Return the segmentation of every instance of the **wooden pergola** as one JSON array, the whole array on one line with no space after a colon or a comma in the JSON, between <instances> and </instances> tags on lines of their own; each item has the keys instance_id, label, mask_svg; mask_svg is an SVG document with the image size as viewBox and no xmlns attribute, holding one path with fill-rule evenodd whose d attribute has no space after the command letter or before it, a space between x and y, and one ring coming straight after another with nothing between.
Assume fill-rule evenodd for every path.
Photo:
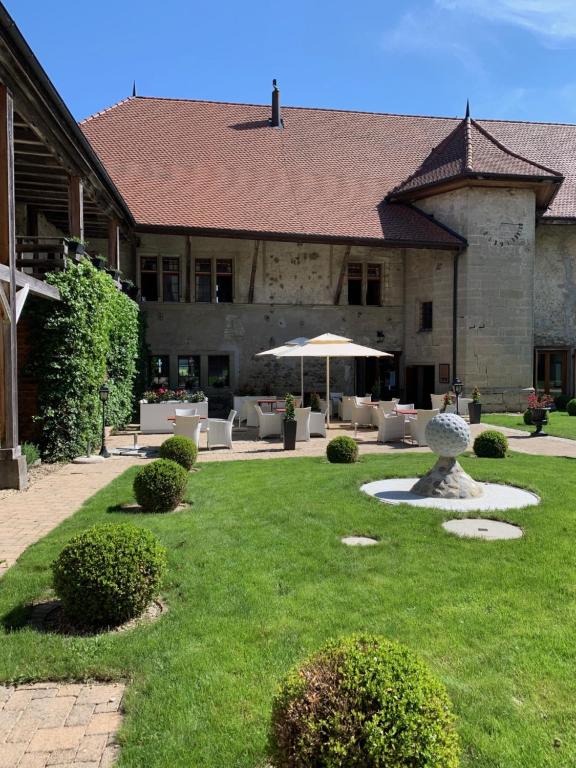
<instances>
[{"instance_id":1,"label":"wooden pergola","mask_svg":"<svg viewBox=\"0 0 576 768\"><path fill-rule=\"evenodd\" d=\"M34 295L46 300L59 301L59 290L32 275L40 273L28 266L44 258L48 270L57 260L45 258L57 252L66 255L66 236L106 238L108 262L114 269L119 269L120 237L131 239L134 223L129 210L86 139L4 7L0 3L0 382L0 488L25 488L28 474L19 444L18 415L17 324L28 295ZM60 243L45 243L38 233L38 214L42 214L50 224L63 234ZM16 208L25 216L24 231L17 231Z\"/></svg>"}]
</instances>

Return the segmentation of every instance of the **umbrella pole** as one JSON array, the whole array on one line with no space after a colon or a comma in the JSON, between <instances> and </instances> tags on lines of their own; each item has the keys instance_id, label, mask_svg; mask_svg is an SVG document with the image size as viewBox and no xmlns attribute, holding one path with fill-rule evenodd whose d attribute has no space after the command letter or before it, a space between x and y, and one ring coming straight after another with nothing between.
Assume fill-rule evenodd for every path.
<instances>
[{"instance_id":1,"label":"umbrella pole","mask_svg":"<svg viewBox=\"0 0 576 768\"><path fill-rule=\"evenodd\" d=\"M301 407L304 407L304 376L303 361L303 357L301 357L301 402Z\"/></svg>"},{"instance_id":2,"label":"umbrella pole","mask_svg":"<svg viewBox=\"0 0 576 768\"><path fill-rule=\"evenodd\" d=\"M327 355L326 362L326 391L327 413L327 428L330 429L330 366L329 361L330 359Z\"/></svg>"}]
</instances>

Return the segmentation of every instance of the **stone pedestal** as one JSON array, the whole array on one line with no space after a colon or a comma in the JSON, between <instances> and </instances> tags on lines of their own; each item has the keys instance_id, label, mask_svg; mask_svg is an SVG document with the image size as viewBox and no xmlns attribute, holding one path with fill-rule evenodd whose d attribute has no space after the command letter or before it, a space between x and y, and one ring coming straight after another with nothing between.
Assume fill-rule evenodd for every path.
<instances>
[{"instance_id":1,"label":"stone pedestal","mask_svg":"<svg viewBox=\"0 0 576 768\"><path fill-rule=\"evenodd\" d=\"M411 492L422 497L431 497L451 499L464 499L482 496L483 492L482 487L471 478L463 469L455 457L440 457L436 463L428 473L418 480L416 484L412 487Z\"/></svg>"},{"instance_id":2,"label":"stone pedestal","mask_svg":"<svg viewBox=\"0 0 576 768\"><path fill-rule=\"evenodd\" d=\"M14 457L11 450L0 451L0 489L10 489L25 490L28 486L28 475L26 458L21 455Z\"/></svg>"}]
</instances>

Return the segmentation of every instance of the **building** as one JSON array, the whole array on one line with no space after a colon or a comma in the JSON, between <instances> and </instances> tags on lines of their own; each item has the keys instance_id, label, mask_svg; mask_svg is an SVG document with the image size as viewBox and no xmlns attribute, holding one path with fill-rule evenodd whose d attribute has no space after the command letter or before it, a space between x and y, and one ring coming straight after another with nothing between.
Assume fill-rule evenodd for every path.
<instances>
[{"instance_id":1,"label":"building","mask_svg":"<svg viewBox=\"0 0 576 768\"><path fill-rule=\"evenodd\" d=\"M0 5L0 265L2 320L0 418L0 485L22 483L18 428L31 415L26 400L34 384L16 375L27 334L15 324L27 295L58 301L56 293L42 282L43 272L66 258L66 236L83 237L138 286L151 350L149 381L206 390L213 405L226 405L232 392L250 389L278 393L298 388L298 368L254 354L291 338L331 331L395 354L392 358L342 361L333 366L334 391L363 393L373 391L426 406L429 393L445 391L457 375L467 391L478 385L487 409L522 409L529 388L575 394L576 303L576 126L493 120L458 119L282 107L275 83L270 104L258 105L131 97L77 124L4 8ZM306 388L322 387L322 373L312 362L306 366Z\"/></svg>"},{"instance_id":2,"label":"building","mask_svg":"<svg viewBox=\"0 0 576 768\"><path fill-rule=\"evenodd\" d=\"M576 126L506 121L455 119L281 107L276 86L269 106L134 97L82 121L81 127L128 204L136 223L137 244L124 262L140 286L154 360L173 386L189 383L210 390L261 386L267 380L277 392L296 385L296 371L253 355L290 338L330 331L394 353L393 361L342 362L335 372L335 390L362 393L376 387L425 406L428 393L444 391L457 374L468 391L478 385L488 409L520 409L532 384L553 393L574 393L576 214L575 188Z\"/></svg>"}]
</instances>

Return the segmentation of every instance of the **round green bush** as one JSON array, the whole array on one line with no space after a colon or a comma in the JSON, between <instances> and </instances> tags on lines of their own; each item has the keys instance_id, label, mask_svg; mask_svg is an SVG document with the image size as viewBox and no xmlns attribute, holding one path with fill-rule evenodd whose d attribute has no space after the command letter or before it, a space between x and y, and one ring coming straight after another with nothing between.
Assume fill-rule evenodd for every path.
<instances>
[{"instance_id":1,"label":"round green bush","mask_svg":"<svg viewBox=\"0 0 576 768\"><path fill-rule=\"evenodd\" d=\"M357 461L358 457L358 446L352 437L345 436L339 436L331 440L328 445L326 450L326 454L329 462L334 463L353 463Z\"/></svg>"},{"instance_id":2,"label":"round green bush","mask_svg":"<svg viewBox=\"0 0 576 768\"><path fill-rule=\"evenodd\" d=\"M571 416L576 416L576 399L571 399L567 404L566 409L567 413Z\"/></svg>"},{"instance_id":3,"label":"round green bush","mask_svg":"<svg viewBox=\"0 0 576 768\"><path fill-rule=\"evenodd\" d=\"M478 435L475 440L473 446L474 453L479 457L486 458L504 458L508 450L508 440L502 433L495 430L488 430Z\"/></svg>"},{"instance_id":4,"label":"round green bush","mask_svg":"<svg viewBox=\"0 0 576 768\"><path fill-rule=\"evenodd\" d=\"M527 409L524 413L523 416L523 420L525 425L533 425L532 418L532 414L531 409Z\"/></svg>"},{"instance_id":5,"label":"round green bush","mask_svg":"<svg viewBox=\"0 0 576 768\"><path fill-rule=\"evenodd\" d=\"M289 674L281 685L273 703L269 744L274 768L343 768L347 766L370 768L455 768L459 765L459 744L449 699L444 686L434 678L425 665L405 647L376 636L354 636L335 643L331 643Z\"/></svg>"},{"instance_id":6,"label":"round green bush","mask_svg":"<svg viewBox=\"0 0 576 768\"><path fill-rule=\"evenodd\" d=\"M151 531L128 524L101 524L93 527L72 538L52 564L53 584L56 593L61 600L67 617L76 624L90 626L115 626L141 614L157 593L166 569L166 551Z\"/></svg>"},{"instance_id":7,"label":"round green bush","mask_svg":"<svg viewBox=\"0 0 576 768\"><path fill-rule=\"evenodd\" d=\"M192 439L184 436L174 436L169 438L160 446L159 453L161 458L172 460L179 464L187 470L191 469L197 458L198 450L196 445Z\"/></svg>"},{"instance_id":8,"label":"round green bush","mask_svg":"<svg viewBox=\"0 0 576 768\"><path fill-rule=\"evenodd\" d=\"M136 474L133 485L134 496L144 512L167 512L173 510L183 499L189 475L184 468L174 461L167 459L158 459L143 467Z\"/></svg>"},{"instance_id":9,"label":"round green bush","mask_svg":"<svg viewBox=\"0 0 576 768\"><path fill-rule=\"evenodd\" d=\"M555 406L558 411L566 411L567 406L571 399L571 397L567 395L559 395L554 398L554 402Z\"/></svg>"}]
</instances>

